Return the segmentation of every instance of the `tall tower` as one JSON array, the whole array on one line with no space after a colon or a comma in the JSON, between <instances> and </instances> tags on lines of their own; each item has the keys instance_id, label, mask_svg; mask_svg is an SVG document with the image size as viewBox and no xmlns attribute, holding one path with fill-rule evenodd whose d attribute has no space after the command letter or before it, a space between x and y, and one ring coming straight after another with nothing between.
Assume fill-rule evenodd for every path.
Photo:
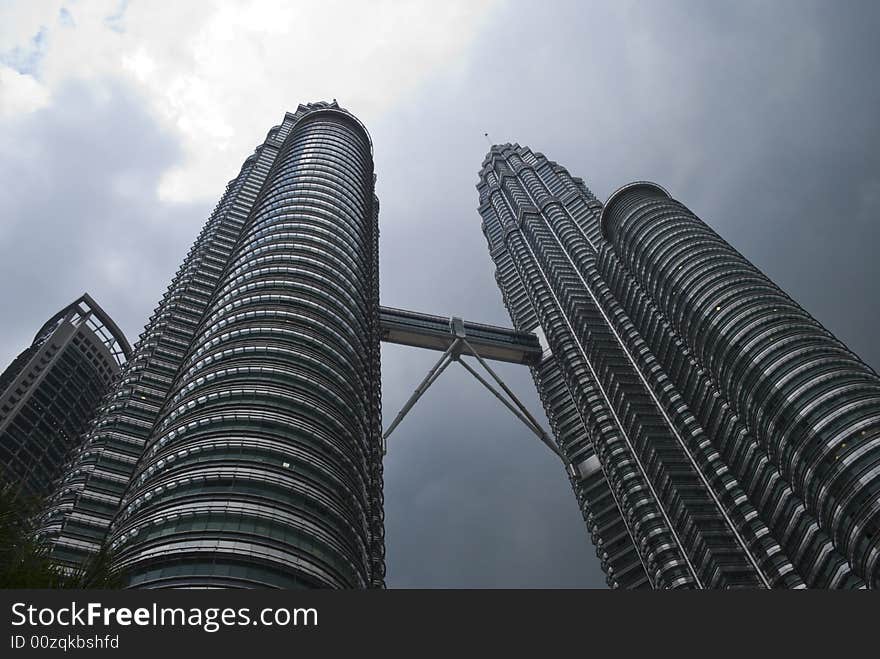
<instances>
[{"instance_id":1,"label":"tall tower","mask_svg":"<svg viewBox=\"0 0 880 659\"><path fill-rule=\"evenodd\" d=\"M529 148L508 144L491 148L480 173L479 208L501 292L517 330L543 333L549 348L533 375L611 587L700 588L763 587L879 587L880 571L880 377L708 227L656 184L634 183L616 192L603 207L578 178Z\"/></svg>"},{"instance_id":2,"label":"tall tower","mask_svg":"<svg viewBox=\"0 0 880 659\"><path fill-rule=\"evenodd\" d=\"M119 384L72 463L42 529L53 540L55 558L69 565L79 565L106 543L132 587L371 587L384 583L384 559L378 305L378 203L375 197L371 139L362 123L334 102L302 105L274 128L232 180L143 332Z\"/></svg>"},{"instance_id":3,"label":"tall tower","mask_svg":"<svg viewBox=\"0 0 880 659\"><path fill-rule=\"evenodd\" d=\"M84 294L50 318L38 331L32 343L0 374L0 472L3 482L12 485L24 496L43 497L49 494L52 482L59 476L65 458L91 420L101 399L110 388L130 352L130 347L121 330L88 294Z\"/></svg>"}]
</instances>

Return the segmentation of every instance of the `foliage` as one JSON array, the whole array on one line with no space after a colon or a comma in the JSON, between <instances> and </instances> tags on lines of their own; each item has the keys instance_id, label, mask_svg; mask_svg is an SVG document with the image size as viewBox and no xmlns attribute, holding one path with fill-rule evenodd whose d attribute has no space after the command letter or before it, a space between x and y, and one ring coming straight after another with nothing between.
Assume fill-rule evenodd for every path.
<instances>
[{"instance_id":1,"label":"foliage","mask_svg":"<svg viewBox=\"0 0 880 659\"><path fill-rule=\"evenodd\" d=\"M48 544L35 534L35 521L42 506L42 501L22 494L11 484L0 484L0 589L21 588L70 588L85 589L122 587L123 578L112 566L111 556L107 550L103 549L81 568L72 572L62 570L52 561Z\"/></svg>"}]
</instances>

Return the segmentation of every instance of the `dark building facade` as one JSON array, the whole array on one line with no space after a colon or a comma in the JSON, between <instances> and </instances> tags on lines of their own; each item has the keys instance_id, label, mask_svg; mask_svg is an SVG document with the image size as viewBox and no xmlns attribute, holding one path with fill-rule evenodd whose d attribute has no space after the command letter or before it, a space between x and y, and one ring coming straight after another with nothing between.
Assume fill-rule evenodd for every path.
<instances>
[{"instance_id":1,"label":"dark building facade","mask_svg":"<svg viewBox=\"0 0 880 659\"><path fill-rule=\"evenodd\" d=\"M863 588L880 586L880 377L689 210L654 183L638 182L619 189L603 206L578 178L541 154L508 143L491 149L480 173L479 208L502 295L517 330L543 333L549 348L533 375L607 578L611 587L698 588L777 587Z\"/></svg>"},{"instance_id":2,"label":"dark building facade","mask_svg":"<svg viewBox=\"0 0 880 659\"><path fill-rule=\"evenodd\" d=\"M52 542L56 560L75 567L107 544L131 587L375 587L384 584L384 539L379 355L378 230L371 141L364 125L334 102L302 105L273 129L232 180L143 332L117 386L73 459L45 517L42 531Z\"/></svg>"},{"instance_id":3,"label":"dark building facade","mask_svg":"<svg viewBox=\"0 0 880 659\"><path fill-rule=\"evenodd\" d=\"M32 343L0 374L0 467L3 482L11 485L22 495L39 498L49 494L53 482L60 476L64 461L92 419L102 398L111 387L130 353L130 347L120 329L88 294L84 294L50 318L38 331Z\"/></svg>"}]
</instances>

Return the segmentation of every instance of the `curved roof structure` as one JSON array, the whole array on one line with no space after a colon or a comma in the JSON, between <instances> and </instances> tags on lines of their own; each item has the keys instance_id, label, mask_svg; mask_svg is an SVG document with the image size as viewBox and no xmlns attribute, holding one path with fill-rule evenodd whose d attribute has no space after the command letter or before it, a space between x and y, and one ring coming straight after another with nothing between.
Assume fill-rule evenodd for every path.
<instances>
[{"instance_id":1,"label":"curved roof structure","mask_svg":"<svg viewBox=\"0 0 880 659\"><path fill-rule=\"evenodd\" d=\"M672 198L670 193L662 186L654 182L643 180L631 182L620 187L612 193L606 200L599 220L600 228L603 236L608 237L606 229L606 219L608 215L608 209L627 192L640 187L650 188L661 193L668 198Z\"/></svg>"},{"instance_id":2,"label":"curved roof structure","mask_svg":"<svg viewBox=\"0 0 880 659\"><path fill-rule=\"evenodd\" d=\"M35 336L34 342L55 327L61 319L68 315L71 311L75 311L85 318L88 325L113 356L117 363L121 365L130 357L132 349L122 330L94 299L87 293L83 293L81 296L60 310L43 325Z\"/></svg>"}]
</instances>

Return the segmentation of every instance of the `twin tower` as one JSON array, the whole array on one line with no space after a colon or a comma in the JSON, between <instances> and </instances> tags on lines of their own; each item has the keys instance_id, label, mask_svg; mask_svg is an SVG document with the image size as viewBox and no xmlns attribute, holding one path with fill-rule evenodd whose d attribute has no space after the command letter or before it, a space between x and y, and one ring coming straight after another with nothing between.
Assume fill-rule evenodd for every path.
<instances>
[{"instance_id":1,"label":"twin tower","mask_svg":"<svg viewBox=\"0 0 880 659\"><path fill-rule=\"evenodd\" d=\"M880 377L695 215L655 183L639 182L622 187L603 205L562 167L524 146L493 145L480 170L479 211L499 286L517 333L540 337L542 348L529 364L566 470L612 588L872 588L880 585ZM40 528L59 564L75 567L106 547L131 587L380 587L385 583L381 403L378 213L370 137L361 122L333 102L302 105L275 127L233 178L140 336L55 486Z\"/></svg>"}]
</instances>

